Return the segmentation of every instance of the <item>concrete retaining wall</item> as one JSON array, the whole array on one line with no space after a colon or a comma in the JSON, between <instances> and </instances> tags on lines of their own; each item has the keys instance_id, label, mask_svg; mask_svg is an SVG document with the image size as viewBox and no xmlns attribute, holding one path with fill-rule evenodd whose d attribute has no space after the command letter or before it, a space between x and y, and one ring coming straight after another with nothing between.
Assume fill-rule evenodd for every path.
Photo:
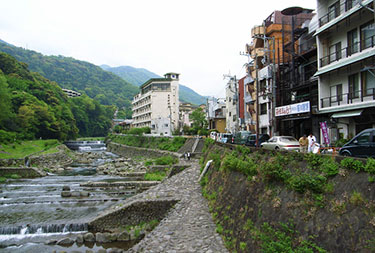
<instances>
[{"instance_id":1,"label":"concrete retaining wall","mask_svg":"<svg viewBox=\"0 0 375 253\"><path fill-rule=\"evenodd\" d=\"M111 232L117 228L127 226L129 225L134 226L139 224L142 222L148 222L155 219L160 221L166 214L170 208L176 204L179 200L151 200L147 201L136 201L128 203L122 208L102 215L90 222L88 226L89 231L94 233L99 232Z\"/></svg>"},{"instance_id":2,"label":"concrete retaining wall","mask_svg":"<svg viewBox=\"0 0 375 253\"><path fill-rule=\"evenodd\" d=\"M174 152L159 150L143 148L136 147L120 144L109 142L111 143L107 143L107 151L111 152L124 157L131 158L142 156L142 157L157 158L162 156L166 156L171 155L175 157L180 157L180 154Z\"/></svg>"},{"instance_id":3,"label":"concrete retaining wall","mask_svg":"<svg viewBox=\"0 0 375 253\"><path fill-rule=\"evenodd\" d=\"M21 167L1 167L0 170L0 176L2 176L16 174L22 177L23 178L32 178L45 176L45 174L35 168Z\"/></svg>"}]
</instances>

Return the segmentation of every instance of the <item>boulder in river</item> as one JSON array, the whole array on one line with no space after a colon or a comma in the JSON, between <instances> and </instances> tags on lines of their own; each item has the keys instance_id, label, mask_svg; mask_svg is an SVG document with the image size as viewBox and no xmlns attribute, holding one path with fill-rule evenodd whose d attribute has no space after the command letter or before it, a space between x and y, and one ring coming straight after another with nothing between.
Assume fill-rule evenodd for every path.
<instances>
[{"instance_id":1,"label":"boulder in river","mask_svg":"<svg viewBox=\"0 0 375 253\"><path fill-rule=\"evenodd\" d=\"M62 191L61 194L62 197L71 197L71 192L69 191Z\"/></svg>"},{"instance_id":2,"label":"boulder in river","mask_svg":"<svg viewBox=\"0 0 375 253\"><path fill-rule=\"evenodd\" d=\"M60 245L72 245L74 243L73 239L72 239L68 237L67 237L65 238L64 238L56 242L58 243L55 244Z\"/></svg>"},{"instance_id":3,"label":"boulder in river","mask_svg":"<svg viewBox=\"0 0 375 253\"><path fill-rule=\"evenodd\" d=\"M64 185L62 190L65 191L70 191L70 186L66 185Z\"/></svg>"},{"instance_id":4,"label":"boulder in river","mask_svg":"<svg viewBox=\"0 0 375 253\"><path fill-rule=\"evenodd\" d=\"M83 237L85 242L95 242L95 235L94 237L93 233L89 233L91 232L84 234L84 235Z\"/></svg>"},{"instance_id":5,"label":"boulder in river","mask_svg":"<svg viewBox=\"0 0 375 253\"><path fill-rule=\"evenodd\" d=\"M77 235L76 239L76 243L81 244L84 242L83 235L79 234L80 235Z\"/></svg>"}]
</instances>

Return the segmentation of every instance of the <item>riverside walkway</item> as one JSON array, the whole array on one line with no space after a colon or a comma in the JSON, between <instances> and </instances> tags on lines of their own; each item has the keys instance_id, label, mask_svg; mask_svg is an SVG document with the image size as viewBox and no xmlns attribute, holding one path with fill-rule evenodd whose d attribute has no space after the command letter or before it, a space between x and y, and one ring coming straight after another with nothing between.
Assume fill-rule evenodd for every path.
<instances>
[{"instance_id":1,"label":"riverside walkway","mask_svg":"<svg viewBox=\"0 0 375 253\"><path fill-rule=\"evenodd\" d=\"M228 252L219 234L216 233L216 226L209 212L208 205L201 192L201 187L198 181L200 170L200 166L197 160L193 159L189 161L180 159L180 164L191 164L191 166L178 174L167 179L162 183L138 195L134 196L135 199L141 198L146 199L176 199L180 200L174 207L170 209L166 216L152 232L147 234L145 238L126 252L145 252L149 253L156 252L170 253L177 252L196 252L211 253Z\"/></svg>"}]
</instances>

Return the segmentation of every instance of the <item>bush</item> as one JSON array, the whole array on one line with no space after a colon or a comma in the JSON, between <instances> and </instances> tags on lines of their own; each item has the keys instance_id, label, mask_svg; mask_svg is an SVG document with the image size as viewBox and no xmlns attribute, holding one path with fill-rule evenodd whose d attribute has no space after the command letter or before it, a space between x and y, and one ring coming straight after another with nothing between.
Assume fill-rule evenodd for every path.
<instances>
[{"instance_id":1,"label":"bush","mask_svg":"<svg viewBox=\"0 0 375 253\"><path fill-rule=\"evenodd\" d=\"M13 132L9 132L2 130L0 130L0 143L1 143L5 144L14 142L16 138L17 134Z\"/></svg>"},{"instance_id":2,"label":"bush","mask_svg":"<svg viewBox=\"0 0 375 253\"><path fill-rule=\"evenodd\" d=\"M339 165L334 161L330 159L326 159L321 166L322 169L321 170L329 177L337 175L339 171Z\"/></svg>"},{"instance_id":3,"label":"bush","mask_svg":"<svg viewBox=\"0 0 375 253\"><path fill-rule=\"evenodd\" d=\"M368 158L365 167L364 165L364 170L369 173L371 174L375 174L375 159L371 158Z\"/></svg>"},{"instance_id":4,"label":"bush","mask_svg":"<svg viewBox=\"0 0 375 253\"><path fill-rule=\"evenodd\" d=\"M156 159L155 160L155 164L158 165L170 165L174 164L178 162L177 158L175 158L171 156L164 156L160 157Z\"/></svg>"},{"instance_id":5,"label":"bush","mask_svg":"<svg viewBox=\"0 0 375 253\"><path fill-rule=\"evenodd\" d=\"M357 173L363 170L364 170L364 166L362 162L358 160L351 158L348 157L342 160L341 160L340 164L344 169L351 170L355 170Z\"/></svg>"}]
</instances>

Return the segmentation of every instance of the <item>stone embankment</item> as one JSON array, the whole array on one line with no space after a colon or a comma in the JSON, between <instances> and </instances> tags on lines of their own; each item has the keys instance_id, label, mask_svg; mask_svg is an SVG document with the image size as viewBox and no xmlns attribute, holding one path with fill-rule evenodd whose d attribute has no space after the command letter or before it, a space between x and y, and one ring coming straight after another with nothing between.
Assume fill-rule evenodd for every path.
<instances>
[{"instance_id":1,"label":"stone embankment","mask_svg":"<svg viewBox=\"0 0 375 253\"><path fill-rule=\"evenodd\" d=\"M125 224L136 224L141 220L145 221L157 218L161 220L158 226L152 231L146 234L145 238L127 252L217 252L228 252L223 243L222 239L216 232L216 226L213 221L209 212L207 202L203 197L201 193L201 187L198 181L200 171L200 167L197 160L188 161L182 160L183 165L192 165L179 173L163 181L163 183L152 187L146 191L142 193L129 198L125 204L121 203L113 207L102 214L96 219L89 223L90 231L97 232L104 232ZM151 211L154 215L146 217Z\"/></svg>"}]
</instances>

